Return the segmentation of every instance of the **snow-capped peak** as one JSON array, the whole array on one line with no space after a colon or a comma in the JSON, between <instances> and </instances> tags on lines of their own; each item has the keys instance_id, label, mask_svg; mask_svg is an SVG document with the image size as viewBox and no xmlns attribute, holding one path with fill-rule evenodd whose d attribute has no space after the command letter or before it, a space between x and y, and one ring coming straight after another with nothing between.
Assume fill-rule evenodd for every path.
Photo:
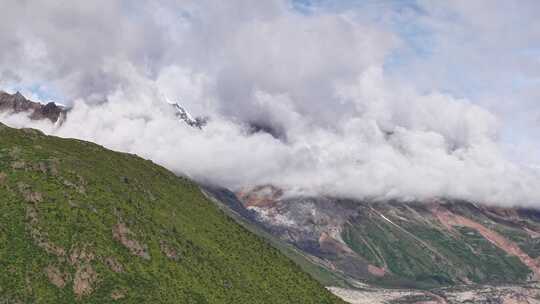
<instances>
[{"instance_id":1,"label":"snow-capped peak","mask_svg":"<svg viewBox=\"0 0 540 304\"><path fill-rule=\"evenodd\" d=\"M205 125L207 120L204 118L197 117L193 117L180 103L172 101L166 96L164 94L165 101L169 104L173 106L176 112L175 114L177 118L192 127L196 127L200 129Z\"/></svg>"},{"instance_id":2,"label":"snow-capped peak","mask_svg":"<svg viewBox=\"0 0 540 304\"><path fill-rule=\"evenodd\" d=\"M177 112L177 114L175 114L181 118L181 119L192 122L195 122L195 120L192 115L179 104L175 102L174 106Z\"/></svg>"}]
</instances>

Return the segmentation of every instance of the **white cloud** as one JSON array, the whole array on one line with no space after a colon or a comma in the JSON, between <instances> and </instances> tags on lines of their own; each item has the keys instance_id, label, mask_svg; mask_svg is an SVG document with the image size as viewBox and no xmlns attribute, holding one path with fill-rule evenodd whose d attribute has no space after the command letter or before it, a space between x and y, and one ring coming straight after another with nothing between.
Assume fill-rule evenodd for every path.
<instances>
[{"instance_id":1,"label":"white cloud","mask_svg":"<svg viewBox=\"0 0 540 304\"><path fill-rule=\"evenodd\" d=\"M361 198L426 198L444 196L501 204L536 205L540 203L539 176L534 170L519 166L500 152L499 141L504 126L496 116L468 99L458 99L441 91L435 80L428 91L417 75L388 75L386 59L405 45L400 36L388 28L347 13L318 12L306 15L297 13L284 1L237 1L232 2L200 1L180 1L142 2L136 8L120 0L61 7L48 0L32 6L26 2L7 1L15 12L35 19L27 24L8 18L25 38L5 31L0 54L0 76L14 70L22 83L45 83L55 87L74 103L68 119L61 128L55 129L43 122L31 122L22 115L2 116L1 120L16 126L34 126L56 135L90 140L114 149L138 154L196 179L233 187L270 183L303 191ZM203 131L178 123L163 95L180 101L197 115L211 115L212 119ZM255 120L287 134L279 140L265 133L247 134L244 123ZM418 64L410 69L416 73L432 70L433 66ZM21 47L32 51L15 60ZM100 15L99 5L108 7L107 13ZM41 41L30 48L23 46L34 40ZM17 77L9 77L4 83L16 82Z\"/></svg>"}]
</instances>

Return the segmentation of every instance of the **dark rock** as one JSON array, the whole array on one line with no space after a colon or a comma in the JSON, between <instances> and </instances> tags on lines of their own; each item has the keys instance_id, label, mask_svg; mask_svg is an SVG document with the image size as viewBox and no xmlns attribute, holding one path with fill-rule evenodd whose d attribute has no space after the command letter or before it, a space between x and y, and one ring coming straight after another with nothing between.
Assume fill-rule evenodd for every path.
<instances>
[{"instance_id":1,"label":"dark rock","mask_svg":"<svg viewBox=\"0 0 540 304\"><path fill-rule=\"evenodd\" d=\"M45 105L26 99L19 91L14 94L10 94L0 90L0 112L11 112L13 113L28 112L31 119L35 120L48 119L53 123L62 122L67 112L65 108L54 103L53 101Z\"/></svg>"}]
</instances>

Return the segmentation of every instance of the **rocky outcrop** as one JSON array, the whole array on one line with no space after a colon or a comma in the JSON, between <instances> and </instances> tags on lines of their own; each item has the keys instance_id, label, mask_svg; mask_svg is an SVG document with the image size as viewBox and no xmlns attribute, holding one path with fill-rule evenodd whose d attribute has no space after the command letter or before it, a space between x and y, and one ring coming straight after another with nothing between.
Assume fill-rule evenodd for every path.
<instances>
[{"instance_id":1,"label":"rocky outcrop","mask_svg":"<svg viewBox=\"0 0 540 304\"><path fill-rule=\"evenodd\" d=\"M181 121L182 121L188 125L188 126L196 128L201 129L207 124L208 118L202 117L194 117L183 107L180 104L176 103L173 106L175 110L175 116Z\"/></svg>"},{"instance_id":2,"label":"rocky outcrop","mask_svg":"<svg viewBox=\"0 0 540 304\"><path fill-rule=\"evenodd\" d=\"M140 242L135 239L135 233L130 230L124 223L120 222L113 227L113 238L119 242L127 248L132 254L148 260L151 258L148 252L148 248L145 244L141 244Z\"/></svg>"},{"instance_id":3,"label":"rocky outcrop","mask_svg":"<svg viewBox=\"0 0 540 304\"><path fill-rule=\"evenodd\" d=\"M56 287L61 288L65 287L66 283L69 279L69 274L61 271L56 266L48 265L44 270L45 273L51 284L55 285Z\"/></svg>"},{"instance_id":4,"label":"rocky outcrop","mask_svg":"<svg viewBox=\"0 0 540 304\"><path fill-rule=\"evenodd\" d=\"M19 91L14 94L10 94L0 90L0 112L11 112L13 113L28 112L31 119L36 120L47 119L54 123L61 123L65 118L67 111L63 106L60 106L52 102L45 104L34 102L24 97Z\"/></svg>"}]
</instances>

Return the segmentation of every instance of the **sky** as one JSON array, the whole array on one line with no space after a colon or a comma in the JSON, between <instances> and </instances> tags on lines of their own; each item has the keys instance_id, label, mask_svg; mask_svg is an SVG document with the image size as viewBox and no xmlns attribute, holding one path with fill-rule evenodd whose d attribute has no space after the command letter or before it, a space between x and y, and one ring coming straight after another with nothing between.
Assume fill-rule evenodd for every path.
<instances>
[{"instance_id":1,"label":"sky","mask_svg":"<svg viewBox=\"0 0 540 304\"><path fill-rule=\"evenodd\" d=\"M363 199L422 199L450 197L503 205L540 206L540 41L539 2L491 0L456 1L390 0L373 1L277 0L260 1L174 0L148 1L98 0L89 2L48 0L32 1L3 0L0 16L0 89L13 92L18 90L35 100L59 102L73 107L67 121L60 128L19 115L1 115L0 120L16 127L35 127L53 135L86 139L116 150L135 153L195 179L236 189L269 182L288 189L290 193L326 194ZM177 122L165 99L177 100L193 114L211 117L205 130L193 130ZM273 128L279 136L248 132L250 122Z\"/></svg>"}]
</instances>

